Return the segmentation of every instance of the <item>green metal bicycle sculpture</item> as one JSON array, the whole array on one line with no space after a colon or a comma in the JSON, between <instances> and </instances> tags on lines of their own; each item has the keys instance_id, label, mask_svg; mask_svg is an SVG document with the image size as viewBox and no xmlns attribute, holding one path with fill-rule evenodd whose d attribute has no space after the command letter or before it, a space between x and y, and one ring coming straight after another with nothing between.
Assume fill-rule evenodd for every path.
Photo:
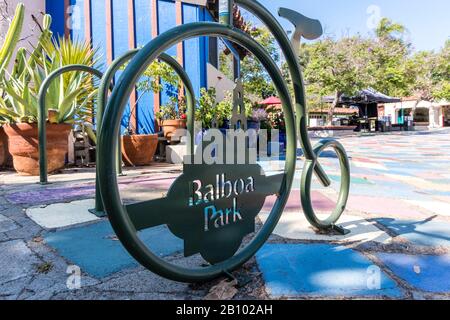
<instances>
[{"instance_id":1,"label":"green metal bicycle sculpture","mask_svg":"<svg viewBox=\"0 0 450 320\"><path fill-rule=\"evenodd\" d=\"M291 99L287 85L278 67L264 48L248 35L232 26L232 1L222 0L219 3L220 23L200 22L178 26L160 35L136 53L125 70L110 96L104 115L99 138L98 178L102 200L116 234L129 253L146 268L162 276L177 281L192 282L209 280L236 269L250 259L266 241L279 221L290 192L295 171L297 142L298 136L306 159L301 182L301 202L308 221L317 228L344 230L335 226L347 203L350 180L349 162L343 146L335 140L322 141L314 148L309 141L306 123L305 94L301 73L297 58L300 38L315 39L323 33L320 23L287 9L280 9L280 15L290 20L296 27L292 42L272 14L259 3L252 0L234 0L235 4L243 7L261 20L275 36L287 60L294 87L294 103ZM118 142L120 120L129 96L139 78L150 64L168 49L182 41L201 36L217 37L243 47L255 56L269 73L281 99L286 125L287 144L284 174L266 176L258 164L208 164L191 161L196 155L186 157L182 174L173 184L165 198L128 205L123 205L118 188L114 147ZM320 220L313 210L310 191L314 172L323 186L330 186L331 182L318 161L320 155L325 148L332 148L336 151L341 167L341 187L336 207L327 220ZM172 264L152 252L138 236L139 231L164 224L176 236L184 240L184 256L189 257L199 253L208 264L204 267L193 268ZM265 198L275 194L277 199L266 221L256 233L255 219L263 207ZM238 113L232 123L236 125L241 120ZM255 236L251 240L246 237L255 232ZM200 150L209 147L204 142ZM188 116L193 121L192 109Z\"/></svg>"},{"instance_id":2,"label":"green metal bicycle sculpture","mask_svg":"<svg viewBox=\"0 0 450 320\"><path fill-rule=\"evenodd\" d=\"M300 187L302 208L309 222L319 230L333 230L343 233L347 231L335 225L347 205L350 182L350 171L348 158L342 144L333 140L324 140L313 148L308 136L305 92L298 57L301 37L315 39L322 35L321 23L288 9L280 9L279 14L294 24L295 31L291 40L273 15L256 0L218 0L220 23L210 22L199 22L181 25L162 34L139 50L132 50L116 60L103 76L98 70L88 70L82 66L69 66L57 71L46 80L41 91L40 146L45 145L45 93L50 81L64 73L77 70L91 73L102 79L99 93L97 163L97 179L96 212L105 210L120 241L131 255L146 268L162 276L176 281L187 282L207 281L229 272L244 264L261 248L273 231L279 220L289 197L295 174L297 143L299 139L305 160ZM221 38L225 42L234 43L244 48L256 57L268 72L280 97L286 125L287 146L284 173L275 175L266 175L259 164L248 161L249 156L246 151L244 164L236 164L240 155L215 146L212 150L233 159L233 164L211 164L195 161L202 151L212 147L212 143L202 142L194 153L193 133L195 98L191 82L182 67L164 52L178 43L192 38L204 36ZM158 58L172 66L181 78L186 91L188 111L188 131L190 135L188 153L183 166L183 174L175 180L165 198L127 205L123 204L118 187L117 175L120 167L117 165L120 121L130 95L140 77L152 62ZM280 45L287 62L294 88L293 102L286 83L277 65L263 47L247 34L233 27L232 10L234 4L242 7L257 17L266 25ZM331 182L318 160L322 152L328 148L333 148L339 160L341 171L341 185L336 207L327 219L321 220L314 211L311 198L311 189L314 173L323 186L329 187ZM207 266L194 268L172 264L151 251L139 237L139 231L166 224L168 230L177 237L184 240L184 256L189 257L198 254L207 262ZM234 105L231 126L237 130L247 130L246 120L239 107L242 103L242 84L238 81L234 94ZM255 220L264 205L266 197L276 195L276 200L265 223L257 228ZM108 100L108 91L115 73L129 61ZM41 183L47 183L45 148L41 148Z\"/></svg>"}]
</instances>

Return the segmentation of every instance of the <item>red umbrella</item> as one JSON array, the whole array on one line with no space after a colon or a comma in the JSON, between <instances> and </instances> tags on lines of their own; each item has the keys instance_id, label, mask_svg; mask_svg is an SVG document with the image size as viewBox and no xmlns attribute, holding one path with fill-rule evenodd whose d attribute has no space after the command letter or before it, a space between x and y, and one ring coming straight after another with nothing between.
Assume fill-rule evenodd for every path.
<instances>
[{"instance_id":1,"label":"red umbrella","mask_svg":"<svg viewBox=\"0 0 450 320\"><path fill-rule=\"evenodd\" d=\"M272 96L259 103L261 105L282 105L282 104L281 100L277 97Z\"/></svg>"}]
</instances>

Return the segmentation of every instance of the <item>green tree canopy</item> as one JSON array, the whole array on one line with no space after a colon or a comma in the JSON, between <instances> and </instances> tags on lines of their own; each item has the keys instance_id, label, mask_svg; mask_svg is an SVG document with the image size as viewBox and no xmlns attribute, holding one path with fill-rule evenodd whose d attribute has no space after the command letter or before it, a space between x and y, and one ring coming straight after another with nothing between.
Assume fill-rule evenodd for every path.
<instances>
[{"instance_id":1,"label":"green tree canopy","mask_svg":"<svg viewBox=\"0 0 450 320\"><path fill-rule=\"evenodd\" d=\"M254 55L248 54L241 60L241 74L244 86L245 94L253 97L258 100L261 100L271 96L276 95L276 90L272 82L270 77L262 65ZM266 27L259 27L253 26L249 23L251 37L264 47L276 62L280 61L279 47L277 46L275 38ZM227 55L222 51L220 54L220 70L231 79L232 73L233 68L232 63L231 54Z\"/></svg>"}]
</instances>

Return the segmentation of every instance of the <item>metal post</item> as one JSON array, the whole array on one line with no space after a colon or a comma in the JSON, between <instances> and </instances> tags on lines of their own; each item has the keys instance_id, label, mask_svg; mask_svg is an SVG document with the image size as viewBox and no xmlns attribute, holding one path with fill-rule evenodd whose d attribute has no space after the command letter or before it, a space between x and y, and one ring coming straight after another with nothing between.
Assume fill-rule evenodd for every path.
<instances>
[{"instance_id":1,"label":"metal post","mask_svg":"<svg viewBox=\"0 0 450 320\"><path fill-rule=\"evenodd\" d=\"M233 25L233 0L219 0L219 19L220 23L227 25Z\"/></svg>"}]
</instances>

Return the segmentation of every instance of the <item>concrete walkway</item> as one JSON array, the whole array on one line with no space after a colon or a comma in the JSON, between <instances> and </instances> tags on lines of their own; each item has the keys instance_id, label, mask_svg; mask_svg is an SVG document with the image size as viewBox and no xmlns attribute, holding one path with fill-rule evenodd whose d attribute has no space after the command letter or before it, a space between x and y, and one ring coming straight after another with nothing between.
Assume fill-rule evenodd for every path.
<instances>
[{"instance_id":1,"label":"concrete walkway","mask_svg":"<svg viewBox=\"0 0 450 320\"><path fill-rule=\"evenodd\" d=\"M232 295L236 299L324 298L429 299L450 298L450 172L447 167L450 160L450 130L442 130L428 133L400 133L376 136L340 138L351 158L352 177L351 194L347 208L339 223L352 232L345 236L316 233L308 224L301 211L299 191L302 161L298 161L298 168L292 193L281 220L268 242L251 261L234 273L240 284ZM0 299L203 299L222 279L199 285L182 284L163 279L139 266L126 252L116 237L107 219L100 219L86 211L94 205L94 169L72 169L50 177L51 185L39 186L34 177L20 177L12 172L0 172ZM120 192L126 203L163 197L173 181L181 172L180 166L156 164L151 167L125 171L126 175L119 179ZM139 235L152 251L174 264L200 267L204 263L200 257L184 258L182 254L182 242L171 234L164 225L144 231ZM333 209L340 183L338 162L332 153L326 153L320 160L333 182L331 187L324 189L315 182L312 193L315 210L324 217ZM258 217L258 223L264 223L274 199L268 198L263 211Z\"/></svg>"}]
</instances>

